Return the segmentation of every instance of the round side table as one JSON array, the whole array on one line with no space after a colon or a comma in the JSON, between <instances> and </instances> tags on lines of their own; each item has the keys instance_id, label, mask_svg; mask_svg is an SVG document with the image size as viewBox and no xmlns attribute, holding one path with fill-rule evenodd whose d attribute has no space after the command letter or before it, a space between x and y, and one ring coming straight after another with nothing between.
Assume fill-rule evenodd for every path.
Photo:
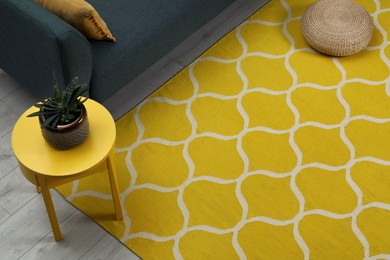
<instances>
[{"instance_id":1,"label":"round side table","mask_svg":"<svg viewBox=\"0 0 390 260\"><path fill-rule=\"evenodd\" d=\"M90 128L87 138L81 145L64 151L52 148L43 138L40 127L39 122L37 118L28 118L27 115L37 110L37 107L31 107L19 118L14 127L12 134L12 147L23 175L32 183L36 185L37 191L41 191L55 239L58 242L62 237L51 196L49 189L65 183L73 181L96 172L94 170L96 166L105 165L108 170L108 172L116 219L118 220L122 219L122 212L116 176L115 158L115 149L116 129L114 120L108 111L101 104L89 99L83 104L86 106Z\"/></svg>"}]
</instances>

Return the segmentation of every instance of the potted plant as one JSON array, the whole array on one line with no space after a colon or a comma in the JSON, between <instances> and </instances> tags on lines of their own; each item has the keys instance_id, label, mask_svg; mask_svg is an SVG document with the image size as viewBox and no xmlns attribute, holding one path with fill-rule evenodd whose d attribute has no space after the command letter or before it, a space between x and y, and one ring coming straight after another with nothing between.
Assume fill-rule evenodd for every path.
<instances>
[{"instance_id":1,"label":"potted plant","mask_svg":"<svg viewBox=\"0 0 390 260\"><path fill-rule=\"evenodd\" d=\"M39 108L39 111L29 114L28 117L33 117L38 116L43 136L46 141L53 147L57 149L64 150L74 147L82 143L86 138L88 134L89 128L87 113L84 103L88 98L82 96L87 92L89 88L88 84L79 84L77 76L61 91L59 89L58 82L54 73L53 74L53 96L40 101L33 106Z\"/></svg>"}]
</instances>

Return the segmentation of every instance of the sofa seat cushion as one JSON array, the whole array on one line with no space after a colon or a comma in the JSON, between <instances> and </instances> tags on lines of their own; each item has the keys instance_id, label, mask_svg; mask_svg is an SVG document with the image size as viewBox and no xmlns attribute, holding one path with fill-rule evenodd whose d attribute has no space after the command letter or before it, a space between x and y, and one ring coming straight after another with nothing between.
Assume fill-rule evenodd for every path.
<instances>
[{"instance_id":1,"label":"sofa seat cushion","mask_svg":"<svg viewBox=\"0 0 390 260\"><path fill-rule=\"evenodd\" d=\"M140 74L151 65L164 56L179 43L226 8L234 0L156 0L88 0L110 27L112 33L116 36L117 40L115 44L102 41L91 41L93 53L93 67L90 93L92 98L99 101L105 100Z\"/></svg>"}]
</instances>

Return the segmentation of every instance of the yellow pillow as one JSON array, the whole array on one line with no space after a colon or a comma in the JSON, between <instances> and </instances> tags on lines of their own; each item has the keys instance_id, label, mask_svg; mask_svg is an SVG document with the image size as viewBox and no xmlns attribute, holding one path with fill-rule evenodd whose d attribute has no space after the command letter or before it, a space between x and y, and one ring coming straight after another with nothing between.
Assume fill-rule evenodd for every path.
<instances>
[{"instance_id":1,"label":"yellow pillow","mask_svg":"<svg viewBox=\"0 0 390 260\"><path fill-rule=\"evenodd\" d=\"M84 34L87 38L95 40L109 40L114 42L117 40L113 36L105 23L94 8L90 4L83 0L36 0L36 2L70 24Z\"/></svg>"}]
</instances>

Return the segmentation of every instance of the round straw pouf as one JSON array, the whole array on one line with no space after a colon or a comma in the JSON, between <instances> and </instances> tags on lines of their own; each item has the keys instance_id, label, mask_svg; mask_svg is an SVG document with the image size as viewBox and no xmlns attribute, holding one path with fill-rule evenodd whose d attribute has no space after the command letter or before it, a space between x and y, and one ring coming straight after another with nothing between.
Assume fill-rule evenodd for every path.
<instances>
[{"instance_id":1,"label":"round straw pouf","mask_svg":"<svg viewBox=\"0 0 390 260\"><path fill-rule=\"evenodd\" d=\"M301 27L304 38L311 47L320 52L333 56L347 56L358 52L366 47L370 42L374 28L372 19L369 13L361 6L351 0L318 0L308 7L303 14L301 22Z\"/></svg>"}]
</instances>

